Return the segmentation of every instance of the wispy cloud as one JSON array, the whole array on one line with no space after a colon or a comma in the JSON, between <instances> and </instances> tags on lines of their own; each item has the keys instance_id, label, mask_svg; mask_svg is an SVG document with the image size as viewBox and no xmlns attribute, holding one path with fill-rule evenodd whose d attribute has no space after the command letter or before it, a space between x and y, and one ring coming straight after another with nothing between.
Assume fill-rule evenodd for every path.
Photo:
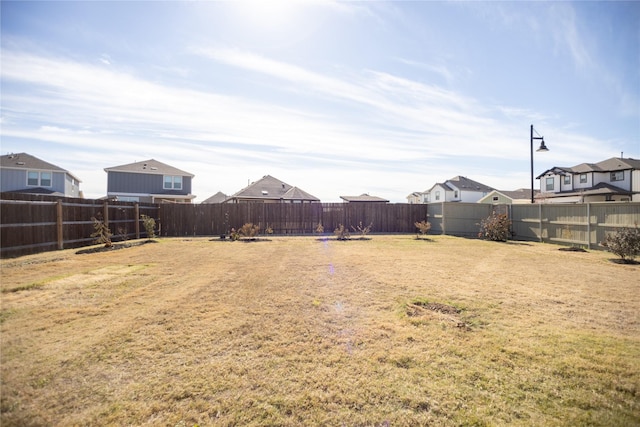
<instances>
[{"instance_id":1,"label":"wispy cloud","mask_svg":"<svg viewBox=\"0 0 640 427\"><path fill-rule=\"evenodd\" d=\"M581 33L576 18L576 13L572 5L568 3L554 3L549 10L549 24L545 27L551 31L555 39L560 54L568 53L572 58L578 69L582 70L592 68L594 63L589 50L585 42L585 35Z\"/></svg>"},{"instance_id":2,"label":"wispy cloud","mask_svg":"<svg viewBox=\"0 0 640 427\"><path fill-rule=\"evenodd\" d=\"M378 185L403 194L413 190L410 175L428 178L425 168L433 172L448 170L438 159L461 157L512 160L526 157L526 135L520 121L500 125L498 120L515 113L510 107L484 105L479 101L437 86L424 84L384 72L370 70L322 74L294 65L251 53L229 49L193 49L194 53L212 61L275 79L264 88L300 98L306 102L264 102L239 95L232 96L216 93L214 89L197 91L177 83L170 85L152 82L116 68L11 50L3 51L2 79L4 83L2 136L19 140L53 142L73 152L108 153L109 163L103 164L105 156L86 157L94 167L85 169L93 177L91 170L153 157L179 163L182 168L201 176L210 175L212 170L222 179L234 179L236 189L239 176L246 176L248 170L274 174L280 170L297 176L295 184L323 199L332 197L316 190L317 178L308 178L312 170L324 175L322 189L333 193L359 193L348 189L365 187L384 171L393 172L395 181ZM207 182L207 191L212 193L221 188ZM316 108L319 101L336 108ZM11 89L29 84L29 91ZM353 181L345 188L345 176Z\"/></svg>"}]
</instances>

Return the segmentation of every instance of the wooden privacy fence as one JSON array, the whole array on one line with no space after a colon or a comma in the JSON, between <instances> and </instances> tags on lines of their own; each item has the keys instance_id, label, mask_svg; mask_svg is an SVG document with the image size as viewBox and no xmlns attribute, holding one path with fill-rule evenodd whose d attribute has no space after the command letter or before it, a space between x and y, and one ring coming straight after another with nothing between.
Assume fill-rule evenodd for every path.
<instances>
[{"instance_id":1,"label":"wooden privacy fence","mask_svg":"<svg viewBox=\"0 0 640 427\"><path fill-rule=\"evenodd\" d=\"M427 219L431 224L430 234L444 234L458 236L477 237L481 221L495 211L510 215L515 239L577 245L597 249L608 233L640 223L640 202L622 203L610 202L583 204L495 205L472 203L392 204L341 203L286 204L282 203L208 204L147 204L79 199L58 199L50 197L3 193L0 202L0 254L5 257L58 249L78 247L92 244L93 222L91 218L100 213L114 235L114 240L142 237L140 215L144 214L156 219L158 235L165 237L194 236L220 236L249 222L259 225L263 234L268 226L277 235L302 235L315 233L320 223L326 234L330 234L341 224L348 228L373 224L372 233L417 233L414 223Z\"/></svg>"},{"instance_id":2,"label":"wooden privacy fence","mask_svg":"<svg viewBox=\"0 0 640 427\"><path fill-rule=\"evenodd\" d=\"M341 224L353 231L351 227L356 227L362 223L363 227L373 224L372 231L379 233L412 233L417 231L413 223L427 219L428 205L392 204L307 203L303 204L269 203L242 203L238 204L203 204L195 205L173 204L162 204L160 210L161 236L203 236L227 234L233 228L237 229L249 222L260 226L262 234L270 226L274 234L283 235L289 234L300 235L315 233L320 223L326 233L331 233Z\"/></svg>"},{"instance_id":3,"label":"wooden privacy fence","mask_svg":"<svg viewBox=\"0 0 640 427\"><path fill-rule=\"evenodd\" d=\"M509 207L509 212L512 222L512 228L515 233L515 238L519 240L532 240L553 243L577 245L595 249L599 248L600 243L604 241L608 233L613 233L623 228L640 227L640 202L627 203L601 202L602 203L513 205Z\"/></svg>"},{"instance_id":4,"label":"wooden privacy fence","mask_svg":"<svg viewBox=\"0 0 640 427\"><path fill-rule=\"evenodd\" d=\"M2 257L15 256L51 250L80 247L93 244L96 239L89 236L94 232L92 217L101 217L111 230L114 241L141 237L140 215L144 214L153 217L157 217L158 205L69 198L58 199L46 196L3 194L0 203L0 253Z\"/></svg>"}]
</instances>

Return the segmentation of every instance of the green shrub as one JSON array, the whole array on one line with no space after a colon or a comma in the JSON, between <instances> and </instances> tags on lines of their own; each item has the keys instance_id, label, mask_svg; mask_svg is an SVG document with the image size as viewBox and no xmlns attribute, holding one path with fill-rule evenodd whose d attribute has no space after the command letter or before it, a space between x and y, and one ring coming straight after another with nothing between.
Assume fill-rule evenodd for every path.
<instances>
[{"instance_id":1,"label":"green shrub","mask_svg":"<svg viewBox=\"0 0 640 427\"><path fill-rule=\"evenodd\" d=\"M510 227L512 223L507 214L498 214L494 212L491 216L481 221L481 229L479 235L479 237L494 241L499 241L506 242L511 235Z\"/></svg>"},{"instance_id":2,"label":"green shrub","mask_svg":"<svg viewBox=\"0 0 640 427\"><path fill-rule=\"evenodd\" d=\"M634 228L623 228L614 233L607 235L603 246L607 247L609 251L619 256L625 262L632 262L637 255L640 255L640 230L635 224Z\"/></svg>"},{"instance_id":3,"label":"green shrub","mask_svg":"<svg viewBox=\"0 0 640 427\"><path fill-rule=\"evenodd\" d=\"M146 233L148 239L152 239L156 237L155 233L155 229L156 223L154 218L148 216L143 214L141 217Z\"/></svg>"}]
</instances>

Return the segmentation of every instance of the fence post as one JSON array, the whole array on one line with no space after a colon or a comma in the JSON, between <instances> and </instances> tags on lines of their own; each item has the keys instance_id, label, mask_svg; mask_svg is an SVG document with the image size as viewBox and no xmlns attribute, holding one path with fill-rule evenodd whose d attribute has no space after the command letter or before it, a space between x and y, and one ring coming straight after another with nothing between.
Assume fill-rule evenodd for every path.
<instances>
[{"instance_id":1,"label":"fence post","mask_svg":"<svg viewBox=\"0 0 640 427\"><path fill-rule=\"evenodd\" d=\"M109 217L108 210L109 206L108 205L108 201L105 200L103 203L103 219L104 225L108 227L109 225Z\"/></svg>"},{"instance_id":2,"label":"fence post","mask_svg":"<svg viewBox=\"0 0 640 427\"><path fill-rule=\"evenodd\" d=\"M134 207L134 215L135 223L134 221L135 227L134 225L135 231L135 237L136 239L140 239L140 223L139 204L135 202Z\"/></svg>"},{"instance_id":3,"label":"fence post","mask_svg":"<svg viewBox=\"0 0 640 427\"><path fill-rule=\"evenodd\" d=\"M587 249L591 249L591 227L590 208L590 203L587 203L587 207L586 205L587 211Z\"/></svg>"},{"instance_id":4,"label":"fence post","mask_svg":"<svg viewBox=\"0 0 640 427\"><path fill-rule=\"evenodd\" d=\"M542 231L542 203L539 203L539 242L543 242Z\"/></svg>"},{"instance_id":5,"label":"fence post","mask_svg":"<svg viewBox=\"0 0 640 427\"><path fill-rule=\"evenodd\" d=\"M442 202L441 205L442 205L441 212L442 219L441 222L442 231L442 235L446 235L446 229L445 225L446 221L445 208L445 202Z\"/></svg>"},{"instance_id":6,"label":"fence post","mask_svg":"<svg viewBox=\"0 0 640 427\"><path fill-rule=\"evenodd\" d=\"M56 222L57 242L57 246L60 251L64 248L63 225L63 209L62 200L58 198L56 205Z\"/></svg>"}]
</instances>

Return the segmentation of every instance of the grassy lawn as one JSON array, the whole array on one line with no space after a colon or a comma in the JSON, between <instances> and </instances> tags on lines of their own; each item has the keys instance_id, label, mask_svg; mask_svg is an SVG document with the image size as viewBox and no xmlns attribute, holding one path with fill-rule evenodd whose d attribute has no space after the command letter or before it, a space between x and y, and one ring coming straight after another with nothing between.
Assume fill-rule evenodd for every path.
<instances>
[{"instance_id":1,"label":"grassy lawn","mask_svg":"<svg viewBox=\"0 0 640 427\"><path fill-rule=\"evenodd\" d=\"M374 236L369 241L321 241L312 237L280 237L249 243L201 239L169 239L111 252L81 254L66 250L1 261L1 425L143 425L198 426L217 425L437 426L484 425L640 425L640 266L611 263L612 255L603 251L563 252L553 245L521 242L497 243L443 236L417 241L414 236Z\"/></svg>"}]
</instances>

